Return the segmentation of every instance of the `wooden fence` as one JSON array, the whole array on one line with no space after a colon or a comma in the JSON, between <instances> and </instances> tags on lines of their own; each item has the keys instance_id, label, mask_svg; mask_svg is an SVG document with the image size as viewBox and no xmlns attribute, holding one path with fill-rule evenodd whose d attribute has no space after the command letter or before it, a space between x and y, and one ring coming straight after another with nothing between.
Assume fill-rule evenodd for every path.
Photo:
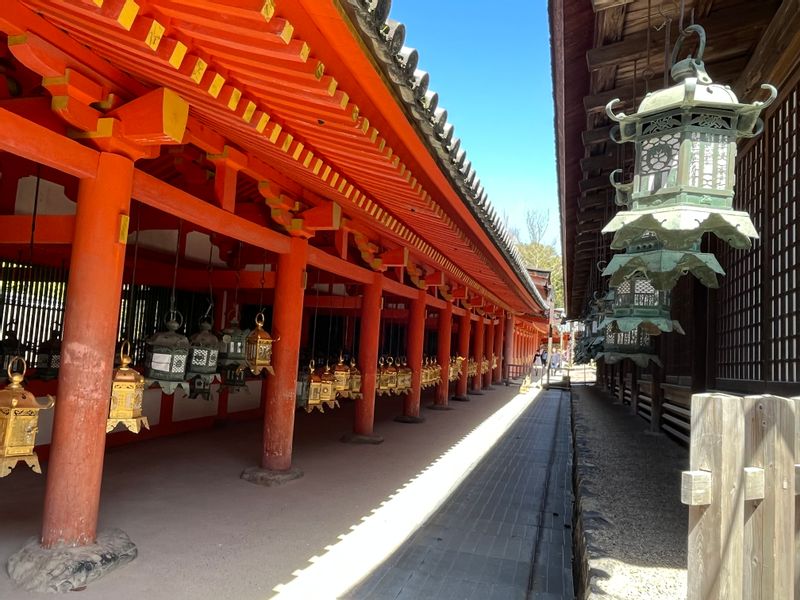
<instances>
[{"instance_id":1,"label":"wooden fence","mask_svg":"<svg viewBox=\"0 0 800 600\"><path fill-rule=\"evenodd\" d=\"M796 515L800 507L796 487L796 471L800 454L800 400L768 396L735 397L722 394L694 394L691 405L690 470L682 473L681 501L689 507L688 574L688 600L774 600L800 598L800 567L796 566L800 544Z\"/></svg>"}]
</instances>

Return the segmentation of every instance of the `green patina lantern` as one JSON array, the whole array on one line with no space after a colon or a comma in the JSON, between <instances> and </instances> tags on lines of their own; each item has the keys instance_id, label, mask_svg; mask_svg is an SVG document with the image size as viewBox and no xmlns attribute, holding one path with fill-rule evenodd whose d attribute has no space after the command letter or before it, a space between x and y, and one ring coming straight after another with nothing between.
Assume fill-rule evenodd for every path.
<instances>
[{"instance_id":1,"label":"green patina lantern","mask_svg":"<svg viewBox=\"0 0 800 600\"><path fill-rule=\"evenodd\" d=\"M625 281L638 275L643 276L658 290L668 290L673 288L681 276L691 272L705 287L718 288L717 275L725 275L724 271L714 255L710 253L699 252L699 241L689 250L666 250L663 243L653 234L648 232L631 242L625 253L614 255L603 272L603 276L611 276L610 285L619 286Z\"/></svg>"},{"instance_id":2,"label":"green patina lantern","mask_svg":"<svg viewBox=\"0 0 800 600\"><path fill-rule=\"evenodd\" d=\"M603 229L604 233L615 233L611 248L623 249L646 232L653 232L667 250L693 250L705 232L712 232L735 248L747 248L758 235L747 213L732 209L735 179L736 139L759 135L764 128L758 114L777 97L777 90L769 84L761 85L771 93L767 101L741 105L730 87L713 83L707 74L702 60L706 39L703 27L692 25L682 32L673 50L671 74L677 85L646 94L635 114L613 113L613 107L619 100L612 100L606 107L607 116L619 124L612 132L612 139L618 143L634 142L636 146L633 182L626 184L615 183L618 203L627 205L630 210L618 213ZM676 61L682 44L692 32L700 37L698 56Z\"/></svg>"},{"instance_id":3,"label":"green patina lantern","mask_svg":"<svg viewBox=\"0 0 800 600\"><path fill-rule=\"evenodd\" d=\"M58 373L61 363L61 326L54 322L49 339L40 344L37 354L36 369L35 373L38 378L44 380L51 380L58 377Z\"/></svg>"},{"instance_id":4,"label":"green patina lantern","mask_svg":"<svg viewBox=\"0 0 800 600\"><path fill-rule=\"evenodd\" d=\"M677 332L683 334L683 330L679 323L671 318L670 312L671 302L671 292L664 290L658 290L646 279L640 276L636 276L621 283L616 289L613 304L613 311L610 316L606 316L599 326L604 328L614 323L620 332L629 332L635 329L640 328L650 335L659 335L663 332Z\"/></svg>"},{"instance_id":5,"label":"green patina lantern","mask_svg":"<svg viewBox=\"0 0 800 600\"><path fill-rule=\"evenodd\" d=\"M11 320L5 324L4 336L0 343L0 376L0 380L5 380L8 367L15 358L22 356L29 350L28 346L24 344L18 339L16 329L16 321Z\"/></svg>"},{"instance_id":6,"label":"green patina lantern","mask_svg":"<svg viewBox=\"0 0 800 600\"><path fill-rule=\"evenodd\" d=\"M655 355L652 336L639 326L631 331L621 331L614 321L605 327L605 339L602 351L596 356L603 359L608 364L614 364L623 360L629 359L639 366L645 369L651 361L660 366L662 361Z\"/></svg>"},{"instance_id":7,"label":"green patina lantern","mask_svg":"<svg viewBox=\"0 0 800 600\"><path fill-rule=\"evenodd\" d=\"M156 382L166 394L172 394L179 386L188 392L189 386L185 379L190 345L188 338L178 332L183 322L182 314L175 310L170 310L165 319L166 330L155 334L146 340L145 375L148 386Z\"/></svg>"},{"instance_id":8,"label":"green patina lantern","mask_svg":"<svg viewBox=\"0 0 800 600\"><path fill-rule=\"evenodd\" d=\"M212 323L205 318L199 323L200 330L189 339L190 347L188 356L187 377L190 382L190 398L201 397L206 400L210 400L211 384L220 379L217 373L220 341L212 332Z\"/></svg>"},{"instance_id":9,"label":"green patina lantern","mask_svg":"<svg viewBox=\"0 0 800 600\"><path fill-rule=\"evenodd\" d=\"M231 318L229 327L222 330L219 347L218 362L222 376L222 385L231 391L235 392L246 387L246 374L245 369L247 365L245 350L246 340L250 330L240 330L238 317L235 315Z\"/></svg>"}]
</instances>

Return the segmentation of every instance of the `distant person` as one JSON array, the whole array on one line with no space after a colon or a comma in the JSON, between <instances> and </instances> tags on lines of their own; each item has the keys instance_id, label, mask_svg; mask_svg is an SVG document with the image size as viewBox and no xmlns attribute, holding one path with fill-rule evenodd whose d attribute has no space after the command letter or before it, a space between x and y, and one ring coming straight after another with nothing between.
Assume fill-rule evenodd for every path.
<instances>
[{"instance_id":1,"label":"distant person","mask_svg":"<svg viewBox=\"0 0 800 600\"><path fill-rule=\"evenodd\" d=\"M550 368L554 374L560 370L561 362L561 353L557 351L553 353L551 359Z\"/></svg>"},{"instance_id":2,"label":"distant person","mask_svg":"<svg viewBox=\"0 0 800 600\"><path fill-rule=\"evenodd\" d=\"M542 354L538 350L534 356L533 363L533 367L534 375L537 376L541 373L544 363L542 359Z\"/></svg>"}]
</instances>

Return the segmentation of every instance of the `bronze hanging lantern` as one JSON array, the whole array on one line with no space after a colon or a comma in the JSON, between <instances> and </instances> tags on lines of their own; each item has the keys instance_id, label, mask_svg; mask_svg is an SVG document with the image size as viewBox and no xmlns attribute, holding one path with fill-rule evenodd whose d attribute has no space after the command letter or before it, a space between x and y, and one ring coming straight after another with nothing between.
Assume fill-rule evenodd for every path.
<instances>
[{"instance_id":1,"label":"bronze hanging lantern","mask_svg":"<svg viewBox=\"0 0 800 600\"><path fill-rule=\"evenodd\" d=\"M489 359L485 357L481 359L481 365L480 372L482 375L488 373L489 369Z\"/></svg>"},{"instance_id":2,"label":"bronze hanging lantern","mask_svg":"<svg viewBox=\"0 0 800 600\"><path fill-rule=\"evenodd\" d=\"M724 271L713 254L700 252L700 244L699 240L690 250L673 250L665 249L663 244L654 234L647 232L630 243L624 253L614 255L603 271L603 276L610 276L610 285L616 287L626 280L637 275L645 277L658 290L671 290L683 275L691 272L705 287L718 288L717 275L724 275Z\"/></svg>"},{"instance_id":3,"label":"bronze hanging lantern","mask_svg":"<svg viewBox=\"0 0 800 600\"><path fill-rule=\"evenodd\" d=\"M651 361L659 366L663 365L656 354L655 356L652 336L642 329L638 328L626 332L620 331L615 322L605 327L605 340L603 350L596 356L603 359L608 364L614 364L626 359L630 359L641 368L646 368Z\"/></svg>"},{"instance_id":4,"label":"bronze hanging lantern","mask_svg":"<svg viewBox=\"0 0 800 600\"><path fill-rule=\"evenodd\" d=\"M219 380L217 369L220 340L211 332L212 325L205 317L199 324L200 330L189 339L190 347L188 358L187 377L190 383L190 398L201 397L206 400L210 400L211 384Z\"/></svg>"},{"instance_id":5,"label":"bronze hanging lantern","mask_svg":"<svg viewBox=\"0 0 800 600\"><path fill-rule=\"evenodd\" d=\"M362 384L362 375L356 364L355 360L351 358L350 365L349 392L349 398L358 399L362 398L361 386Z\"/></svg>"},{"instance_id":6,"label":"bronze hanging lantern","mask_svg":"<svg viewBox=\"0 0 800 600\"><path fill-rule=\"evenodd\" d=\"M59 325L54 322L49 339L41 343L37 352L36 377L45 380L49 380L57 378L61 362L61 329Z\"/></svg>"},{"instance_id":7,"label":"bronze hanging lantern","mask_svg":"<svg viewBox=\"0 0 800 600\"><path fill-rule=\"evenodd\" d=\"M462 374L462 365L466 357L455 356L451 358L449 369L449 381L456 381L460 379Z\"/></svg>"},{"instance_id":8,"label":"bronze hanging lantern","mask_svg":"<svg viewBox=\"0 0 800 600\"><path fill-rule=\"evenodd\" d=\"M222 330L218 356L218 363L222 377L222 385L234 392L246 387L246 378L245 369L247 365L245 351L246 339L249 331L240 329L238 319L235 314L231 319L228 327Z\"/></svg>"},{"instance_id":9,"label":"bronze hanging lantern","mask_svg":"<svg viewBox=\"0 0 800 600\"><path fill-rule=\"evenodd\" d=\"M51 408L56 400L51 396L47 396L48 401L44 404L40 404L35 396L24 389L21 385L27 365L20 356L11 359L6 370L11 383L4 389L0 391L0 477L5 477L20 461L24 461L35 473L41 473L38 457L34 450L40 410ZM14 367L21 364L21 371L17 372Z\"/></svg>"},{"instance_id":10,"label":"bronze hanging lantern","mask_svg":"<svg viewBox=\"0 0 800 600\"><path fill-rule=\"evenodd\" d=\"M324 369L320 375L321 384L320 397L321 404L323 404L331 409L340 406L336 397L336 392L335 388L336 384L335 374L328 364L326 364ZM323 410L321 406L319 410Z\"/></svg>"},{"instance_id":11,"label":"bronze hanging lantern","mask_svg":"<svg viewBox=\"0 0 800 600\"><path fill-rule=\"evenodd\" d=\"M259 311L255 320L256 328L247 336L245 346L245 353L247 366L254 375L258 375L265 370L270 374L274 374L274 370L271 364L272 352L272 346L278 339L273 340L269 333L263 329L265 318L263 313Z\"/></svg>"},{"instance_id":12,"label":"bronze hanging lantern","mask_svg":"<svg viewBox=\"0 0 800 600\"><path fill-rule=\"evenodd\" d=\"M183 323L183 318L180 312L172 309L166 316L166 331L158 332L146 341L145 375L147 384L157 383L166 394L173 394L179 386L189 393L189 385L185 380L190 344L188 338L178 332Z\"/></svg>"},{"instance_id":13,"label":"bronze hanging lantern","mask_svg":"<svg viewBox=\"0 0 800 600\"><path fill-rule=\"evenodd\" d=\"M305 394L301 397L304 399L302 405L308 413L312 412L314 409L319 408L321 412L325 412L322 403L322 380L319 373L315 370L315 363L312 358L305 373L300 379L300 384L298 387L298 391Z\"/></svg>"},{"instance_id":14,"label":"bronze hanging lantern","mask_svg":"<svg viewBox=\"0 0 800 600\"><path fill-rule=\"evenodd\" d=\"M106 428L107 433L112 431L117 425L122 424L130 431L137 434L141 431L142 426L149 429L149 423L147 417L142 415L143 405L143 396L145 385L145 378L130 366L132 359L130 355L131 348L129 343L126 339L122 345L119 353L121 366L115 370L113 376L109 415Z\"/></svg>"},{"instance_id":15,"label":"bronze hanging lantern","mask_svg":"<svg viewBox=\"0 0 800 600\"><path fill-rule=\"evenodd\" d=\"M334 388L336 393L344 397L349 396L350 386L351 369L350 366L344 363L343 355L340 353L338 362L334 369L334 379L335 383Z\"/></svg>"},{"instance_id":16,"label":"bronze hanging lantern","mask_svg":"<svg viewBox=\"0 0 800 600\"><path fill-rule=\"evenodd\" d=\"M478 370L478 366L475 360L471 356L468 361L467 373L468 377L473 377L477 375Z\"/></svg>"},{"instance_id":17,"label":"bronze hanging lantern","mask_svg":"<svg viewBox=\"0 0 800 600\"><path fill-rule=\"evenodd\" d=\"M16 321L12 320L6 323L4 337L0 343L0 366L2 369L0 376L5 380L8 368L12 360L19 356L21 356L28 350L27 346L21 343L17 336L16 327Z\"/></svg>"},{"instance_id":18,"label":"bronze hanging lantern","mask_svg":"<svg viewBox=\"0 0 800 600\"><path fill-rule=\"evenodd\" d=\"M398 359L397 378L396 392L400 394L409 394L412 386L412 369L408 366L406 357L402 357L402 359Z\"/></svg>"},{"instance_id":19,"label":"bronze hanging lantern","mask_svg":"<svg viewBox=\"0 0 800 600\"><path fill-rule=\"evenodd\" d=\"M616 288L612 308L612 312L601 321L599 327L604 328L613 322L620 332L628 332L640 327L650 335L658 335L664 332L675 332L683 334L684 332L678 321L672 319L670 314L671 302L671 291L658 290L646 279L639 275L629 280L623 282Z\"/></svg>"},{"instance_id":20,"label":"bronze hanging lantern","mask_svg":"<svg viewBox=\"0 0 800 600\"><path fill-rule=\"evenodd\" d=\"M690 250L706 232L712 232L735 248L747 248L758 235L747 212L733 210L734 172L737 150L737 138L758 136L764 128L758 114L777 98L777 90L769 84L762 85L770 94L767 101L741 105L730 87L713 83L707 73L702 59L706 42L705 30L698 25L691 25L680 34L673 51L671 74L677 85L646 94L634 115L612 112L617 99L611 101L606 108L607 115L620 125L612 130L612 139L619 143L633 141L636 146L636 160L632 184L616 184L618 202L631 206L630 210L619 212L603 229L603 233L614 232L611 248L622 249L646 232L655 234L667 250ZM700 37L698 56L677 61L683 41L694 32Z\"/></svg>"}]
</instances>

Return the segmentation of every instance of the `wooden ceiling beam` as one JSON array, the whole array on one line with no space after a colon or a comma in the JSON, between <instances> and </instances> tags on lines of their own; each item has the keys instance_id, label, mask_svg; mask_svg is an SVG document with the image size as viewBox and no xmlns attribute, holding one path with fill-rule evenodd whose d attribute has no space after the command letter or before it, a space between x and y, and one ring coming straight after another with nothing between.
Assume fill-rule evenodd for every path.
<instances>
[{"instance_id":1,"label":"wooden ceiling beam","mask_svg":"<svg viewBox=\"0 0 800 600\"><path fill-rule=\"evenodd\" d=\"M582 141L585 146L593 145L610 141L610 133L612 126L603 127L592 129L588 129L582 132Z\"/></svg>"},{"instance_id":2,"label":"wooden ceiling beam","mask_svg":"<svg viewBox=\"0 0 800 600\"><path fill-rule=\"evenodd\" d=\"M595 13L617 7L626 5L631 3L636 0L592 0L592 6Z\"/></svg>"},{"instance_id":3,"label":"wooden ceiling beam","mask_svg":"<svg viewBox=\"0 0 800 600\"><path fill-rule=\"evenodd\" d=\"M751 97L761 84L768 82L776 85L781 83L775 79L778 75L791 73L800 59L800 0L784 0L760 40L749 61L735 83L734 88L740 99Z\"/></svg>"},{"instance_id":4,"label":"wooden ceiling beam","mask_svg":"<svg viewBox=\"0 0 800 600\"><path fill-rule=\"evenodd\" d=\"M583 158L580 162L581 170L585 173L604 170L613 170L619 166L619 160L615 151L614 153Z\"/></svg>"},{"instance_id":5,"label":"wooden ceiling beam","mask_svg":"<svg viewBox=\"0 0 800 600\"><path fill-rule=\"evenodd\" d=\"M740 32L759 28L769 21L774 11L774 3L766 1L744 4L734 10L720 11L704 19L703 26L707 31L711 42L721 43ZM590 71L595 71L604 67L615 66L638 59L644 59L647 55L647 31L640 31L629 35L621 41L591 49L587 53L587 64ZM664 38L666 28L651 33L651 55L657 61L663 53ZM672 43L677 40L677 27L672 29Z\"/></svg>"}]
</instances>

